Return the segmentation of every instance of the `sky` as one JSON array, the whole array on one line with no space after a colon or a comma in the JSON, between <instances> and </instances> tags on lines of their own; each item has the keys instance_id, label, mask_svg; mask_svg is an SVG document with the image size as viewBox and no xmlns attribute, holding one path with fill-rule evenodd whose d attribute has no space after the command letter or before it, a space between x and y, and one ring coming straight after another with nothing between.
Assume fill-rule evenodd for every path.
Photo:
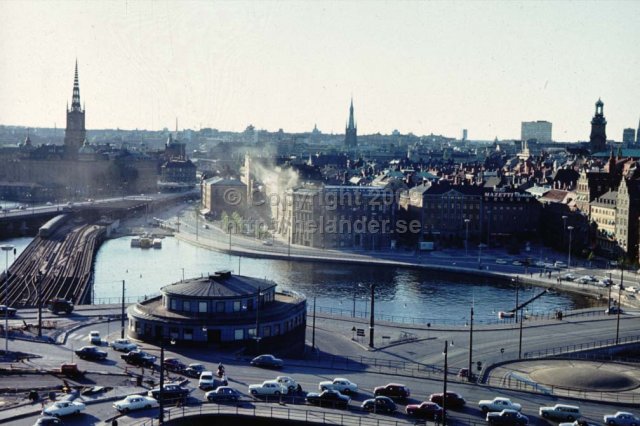
<instances>
[{"instance_id":1,"label":"sky","mask_svg":"<svg viewBox=\"0 0 640 426\"><path fill-rule=\"evenodd\" d=\"M0 124L39 127L65 127L65 105L71 101L74 65L78 59L81 101L86 104L86 129L174 129L177 117L179 128L243 131L249 123L262 130L294 132L310 131L315 123L322 132L343 134L352 95L359 134L387 133L441 134L459 138L466 127L470 138L483 140L519 138L521 121L547 120L553 123L553 139L560 141L588 140L595 101L603 99L609 139L621 140L623 128L637 128L640 115L640 1L310 1L23 1L1 0L0 7Z\"/></svg>"}]
</instances>

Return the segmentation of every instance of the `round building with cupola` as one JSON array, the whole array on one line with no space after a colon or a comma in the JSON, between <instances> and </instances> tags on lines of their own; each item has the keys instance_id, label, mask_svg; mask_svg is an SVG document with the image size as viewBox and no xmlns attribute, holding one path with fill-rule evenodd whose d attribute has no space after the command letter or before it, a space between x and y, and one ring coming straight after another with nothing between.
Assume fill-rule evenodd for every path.
<instances>
[{"instance_id":1,"label":"round building with cupola","mask_svg":"<svg viewBox=\"0 0 640 426\"><path fill-rule=\"evenodd\" d=\"M193 345L241 348L247 353L272 352L282 354L294 355L304 350L306 322L306 298L298 293L285 291L277 292L275 282L246 276L234 275L229 271L220 271L206 277L187 279L161 288L161 295L128 307L128 324L127 333L130 338L143 341L156 342L162 339L169 339L179 345Z\"/></svg>"}]
</instances>

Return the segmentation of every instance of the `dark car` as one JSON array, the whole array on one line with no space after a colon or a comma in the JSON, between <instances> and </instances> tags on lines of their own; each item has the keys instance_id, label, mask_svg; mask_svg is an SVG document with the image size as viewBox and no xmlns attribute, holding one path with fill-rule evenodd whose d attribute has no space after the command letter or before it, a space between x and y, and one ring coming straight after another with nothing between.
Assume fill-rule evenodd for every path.
<instances>
[{"instance_id":1,"label":"dark car","mask_svg":"<svg viewBox=\"0 0 640 426\"><path fill-rule=\"evenodd\" d=\"M15 317L17 312L16 308L8 307L5 305L0 305L0 317L4 317L6 316L11 317Z\"/></svg>"},{"instance_id":2,"label":"dark car","mask_svg":"<svg viewBox=\"0 0 640 426\"><path fill-rule=\"evenodd\" d=\"M208 401L213 402L236 402L240 399L241 395L237 390L227 386L220 386L213 390L206 393L205 396Z\"/></svg>"},{"instance_id":3,"label":"dark car","mask_svg":"<svg viewBox=\"0 0 640 426\"><path fill-rule=\"evenodd\" d=\"M180 373L184 371L187 367L187 366L178 359L176 358L165 358L164 361L163 365L166 370L173 372Z\"/></svg>"},{"instance_id":4,"label":"dark car","mask_svg":"<svg viewBox=\"0 0 640 426\"><path fill-rule=\"evenodd\" d=\"M187 397L190 393L189 389L181 387L177 384L167 384L163 386L162 396L165 401L174 401L181 400ZM160 395L160 386L149 391L148 390L148 395L159 401Z\"/></svg>"},{"instance_id":5,"label":"dark car","mask_svg":"<svg viewBox=\"0 0 640 426\"><path fill-rule=\"evenodd\" d=\"M624 312L622 309L616 306L613 306L605 310L605 314L609 315L618 314L618 313L623 314Z\"/></svg>"},{"instance_id":6,"label":"dark car","mask_svg":"<svg viewBox=\"0 0 640 426\"><path fill-rule=\"evenodd\" d=\"M75 351L75 354L81 359L92 360L96 361L98 360L102 360L106 359L108 355L107 352L101 350L94 346L85 346Z\"/></svg>"},{"instance_id":7,"label":"dark car","mask_svg":"<svg viewBox=\"0 0 640 426\"><path fill-rule=\"evenodd\" d=\"M63 426L64 424L62 420L57 417L49 416L43 416L38 418L34 424L34 426Z\"/></svg>"},{"instance_id":8,"label":"dark car","mask_svg":"<svg viewBox=\"0 0 640 426\"><path fill-rule=\"evenodd\" d=\"M456 409L460 409L464 407L466 403L465 399L459 394L454 392L446 392L446 408ZM430 394L429 401L437 404L443 407L444 403L443 399L443 393Z\"/></svg>"},{"instance_id":9,"label":"dark car","mask_svg":"<svg viewBox=\"0 0 640 426\"><path fill-rule=\"evenodd\" d=\"M431 420L439 420L442 418L443 410L438 404L430 402L425 401L418 405L416 404L411 404L406 406L406 411L407 415L421 418Z\"/></svg>"},{"instance_id":10,"label":"dark car","mask_svg":"<svg viewBox=\"0 0 640 426\"><path fill-rule=\"evenodd\" d=\"M367 411L378 413L394 413L397 409L396 405L392 399L388 397L384 396L377 396L374 398L365 400L361 405L361 408Z\"/></svg>"},{"instance_id":11,"label":"dark car","mask_svg":"<svg viewBox=\"0 0 640 426\"><path fill-rule=\"evenodd\" d=\"M121 358L128 364L145 367L149 367L153 366L155 361L156 357L139 350L134 350L122 355L121 354Z\"/></svg>"},{"instance_id":12,"label":"dark car","mask_svg":"<svg viewBox=\"0 0 640 426\"><path fill-rule=\"evenodd\" d=\"M410 390L405 386L401 384L390 383L386 385L374 388L374 396L384 396L395 399L407 399L410 395Z\"/></svg>"},{"instance_id":13,"label":"dark car","mask_svg":"<svg viewBox=\"0 0 640 426\"><path fill-rule=\"evenodd\" d=\"M71 301L60 298L55 298L50 300L47 305L47 309L56 315L62 312L69 314L73 311L74 305Z\"/></svg>"},{"instance_id":14,"label":"dark car","mask_svg":"<svg viewBox=\"0 0 640 426\"><path fill-rule=\"evenodd\" d=\"M282 359L277 358L270 354L264 354L256 357L251 360L250 364L254 366L265 368L282 368L284 363Z\"/></svg>"},{"instance_id":15,"label":"dark car","mask_svg":"<svg viewBox=\"0 0 640 426\"><path fill-rule=\"evenodd\" d=\"M491 412L487 413L486 417L486 421L491 425L503 425L507 426L526 425L528 424L528 418L515 410L510 409L506 409L499 412Z\"/></svg>"},{"instance_id":16,"label":"dark car","mask_svg":"<svg viewBox=\"0 0 640 426\"><path fill-rule=\"evenodd\" d=\"M311 404L327 407L336 408L347 408L350 401L350 397L342 394L340 392L332 390L326 390L320 393L313 392L306 394L306 401Z\"/></svg>"},{"instance_id":17,"label":"dark car","mask_svg":"<svg viewBox=\"0 0 640 426\"><path fill-rule=\"evenodd\" d=\"M191 363L193 364L189 364L189 366L184 369L184 374L188 376L189 377L199 378L201 373L204 371L207 371L207 369L204 365L196 363Z\"/></svg>"}]
</instances>

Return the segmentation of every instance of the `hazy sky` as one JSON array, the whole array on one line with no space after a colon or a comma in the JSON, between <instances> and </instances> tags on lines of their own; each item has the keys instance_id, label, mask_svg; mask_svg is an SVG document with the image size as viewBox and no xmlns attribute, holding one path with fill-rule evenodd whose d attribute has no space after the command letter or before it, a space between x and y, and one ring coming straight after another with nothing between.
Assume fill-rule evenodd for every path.
<instances>
[{"instance_id":1,"label":"hazy sky","mask_svg":"<svg viewBox=\"0 0 640 426\"><path fill-rule=\"evenodd\" d=\"M595 100L602 97L609 139L621 140L623 127L637 128L640 110L640 1L493 2L307 1L290 2L138 1L0 1L0 7L0 124L65 127L65 104L71 100L75 58L79 61L81 97L87 108L86 128L173 129L178 116L180 128L214 127L223 130L243 130L249 123L267 130L309 131L316 122L322 132L344 132L349 100L353 93L359 134L400 132L433 133L459 137L466 127L471 139L520 138L520 121L551 120L554 140L588 140Z\"/></svg>"}]
</instances>

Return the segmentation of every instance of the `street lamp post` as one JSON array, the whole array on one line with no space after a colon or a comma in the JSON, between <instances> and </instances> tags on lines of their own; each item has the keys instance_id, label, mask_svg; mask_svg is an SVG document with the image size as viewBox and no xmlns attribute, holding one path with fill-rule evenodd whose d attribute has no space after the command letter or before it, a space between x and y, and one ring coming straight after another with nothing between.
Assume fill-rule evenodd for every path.
<instances>
[{"instance_id":1,"label":"street lamp post","mask_svg":"<svg viewBox=\"0 0 640 426\"><path fill-rule=\"evenodd\" d=\"M124 338L125 332L125 280L122 280L122 291L121 312L121 338Z\"/></svg>"},{"instance_id":2,"label":"street lamp post","mask_svg":"<svg viewBox=\"0 0 640 426\"><path fill-rule=\"evenodd\" d=\"M571 257L572 237L572 230L575 228L572 226L568 226L567 228L569 231L569 240L568 253L567 272L571 271L570 270Z\"/></svg>"},{"instance_id":3,"label":"street lamp post","mask_svg":"<svg viewBox=\"0 0 640 426\"><path fill-rule=\"evenodd\" d=\"M621 309L620 305L621 299L621 294L624 288L623 285L623 279L624 263L620 261L621 271L621 276L620 287L618 290L618 298L617 311L616 332L616 345L618 344L619 340L620 318Z\"/></svg>"},{"instance_id":4,"label":"street lamp post","mask_svg":"<svg viewBox=\"0 0 640 426\"><path fill-rule=\"evenodd\" d=\"M312 331L312 349L315 349L315 333L316 313L316 296L314 296L313 303L313 312Z\"/></svg>"},{"instance_id":5,"label":"street lamp post","mask_svg":"<svg viewBox=\"0 0 640 426\"><path fill-rule=\"evenodd\" d=\"M370 332L369 347L373 348L374 346L374 294L375 284L371 284L370 286L371 294L371 299L370 320Z\"/></svg>"},{"instance_id":6,"label":"street lamp post","mask_svg":"<svg viewBox=\"0 0 640 426\"><path fill-rule=\"evenodd\" d=\"M469 345L469 349L468 372L467 379L470 383L472 380L472 364L473 342L473 324L474 314L473 303L470 310L470 319L469 326L470 324Z\"/></svg>"},{"instance_id":7,"label":"street lamp post","mask_svg":"<svg viewBox=\"0 0 640 426\"><path fill-rule=\"evenodd\" d=\"M159 409L158 424L164 424L164 368L164 362L165 340L164 333L164 328L160 337L160 359L159 398ZM171 339L170 343L175 345L175 340Z\"/></svg>"},{"instance_id":8,"label":"street lamp post","mask_svg":"<svg viewBox=\"0 0 640 426\"><path fill-rule=\"evenodd\" d=\"M259 329L260 331L259 319L259 315L261 299L262 294L261 291L261 287L258 287L257 299L256 310L256 328L255 332L256 348L256 353L259 354L260 350L259 351L260 345L260 338L261 340Z\"/></svg>"},{"instance_id":9,"label":"street lamp post","mask_svg":"<svg viewBox=\"0 0 640 426\"><path fill-rule=\"evenodd\" d=\"M522 308L520 311L520 318L519 337L519 343L518 356L518 360L522 359L521 358L522 350L522 344L523 328L524 318Z\"/></svg>"},{"instance_id":10,"label":"street lamp post","mask_svg":"<svg viewBox=\"0 0 640 426\"><path fill-rule=\"evenodd\" d=\"M8 262L8 258L9 252L13 250L15 246L9 245L1 245L0 249L5 252L5 275L4 296L5 306L6 304L5 313L5 350L5 355L7 358L9 353L8 350L9 333L8 322L8 314L9 308L8 291L9 279Z\"/></svg>"},{"instance_id":11,"label":"street lamp post","mask_svg":"<svg viewBox=\"0 0 640 426\"><path fill-rule=\"evenodd\" d=\"M444 351L443 349L444 361L444 369L443 373L444 377L443 382L443 388L442 409L442 426L446 426L446 414L447 406L446 402L447 396L447 385L448 363L448 340L445 340Z\"/></svg>"},{"instance_id":12,"label":"street lamp post","mask_svg":"<svg viewBox=\"0 0 640 426\"><path fill-rule=\"evenodd\" d=\"M608 294L608 310L610 310L611 306L611 293L613 282L611 277L612 275L613 274L609 273L609 277Z\"/></svg>"},{"instance_id":13,"label":"street lamp post","mask_svg":"<svg viewBox=\"0 0 640 426\"><path fill-rule=\"evenodd\" d=\"M470 219L466 218L468 219L464 219L466 229L465 244L465 256L468 256L468 247L469 229L469 225Z\"/></svg>"},{"instance_id":14,"label":"street lamp post","mask_svg":"<svg viewBox=\"0 0 640 426\"><path fill-rule=\"evenodd\" d=\"M516 284L516 290L515 309L515 322L518 323L518 315L519 295L519 277L517 276L511 280Z\"/></svg>"},{"instance_id":15,"label":"street lamp post","mask_svg":"<svg viewBox=\"0 0 640 426\"><path fill-rule=\"evenodd\" d=\"M568 217L565 215L563 215L562 218L563 223L562 234L562 246L564 249L566 229L566 222Z\"/></svg>"},{"instance_id":16,"label":"street lamp post","mask_svg":"<svg viewBox=\"0 0 640 426\"><path fill-rule=\"evenodd\" d=\"M41 295L42 271L38 270L36 278L37 292L37 297L38 319L38 337L42 337L42 310Z\"/></svg>"}]
</instances>

